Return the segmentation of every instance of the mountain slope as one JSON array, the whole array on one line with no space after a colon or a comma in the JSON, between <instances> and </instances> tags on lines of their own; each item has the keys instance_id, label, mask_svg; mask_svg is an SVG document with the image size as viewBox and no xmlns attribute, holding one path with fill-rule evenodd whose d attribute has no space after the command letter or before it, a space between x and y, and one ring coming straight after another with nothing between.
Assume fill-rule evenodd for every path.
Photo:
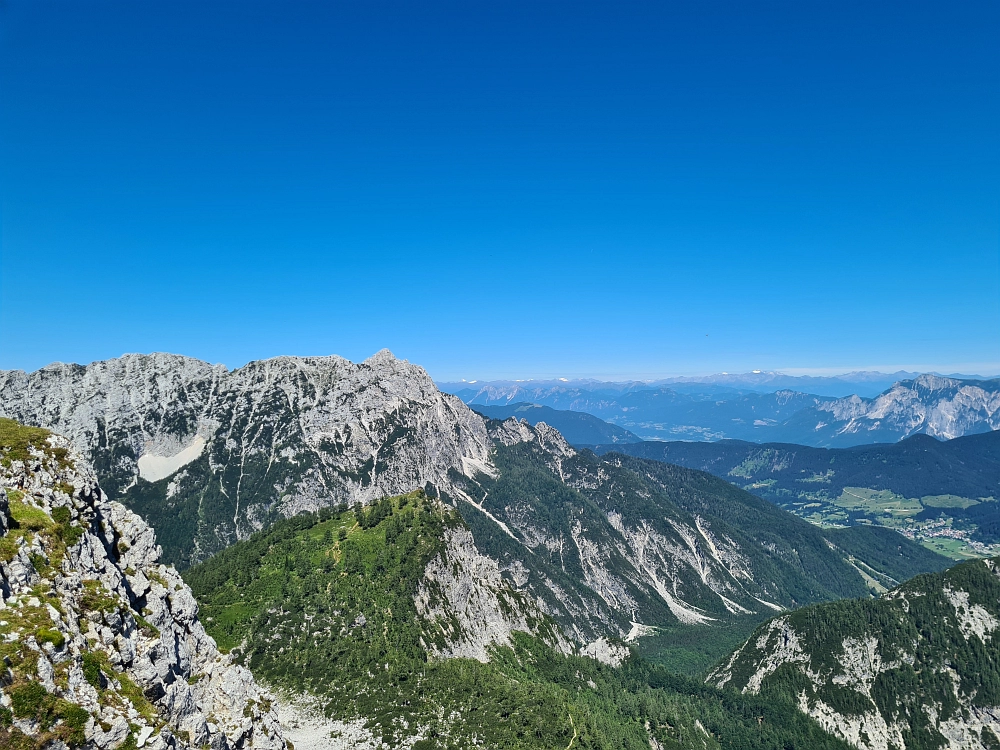
<instances>
[{"instance_id":1,"label":"mountain slope","mask_svg":"<svg viewBox=\"0 0 1000 750\"><path fill-rule=\"evenodd\" d=\"M877 600L843 601L806 608L777 618L762 626L744 645L710 675L709 682L747 693L795 698L801 710L856 747L873 750L939 748L985 749L1000 746L1000 656L995 641L1000 623L1000 563L995 559L963 563L943 573L920 575Z\"/></svg>"},{"instance_id":2,"label":"mountain slope","mask_svg":"<svg viewBox=\"0 0 1000 750\"><path fill-rule=\"evenodd\" d=\"M720 477L757 482L773 481L760 489L776 499L784 492L795 493L802 490L804 481L822 477L822 488L835 495L850 486L887 490L909 497L949 495L971 498L1000 497L1000 430L941 441L922 434L912 436L897 443L860 446L848 449L815 448L802 445L775 443L762 444L728 440L713 443L671 442L646 442L623 446L615 444L593 447L596 453L618 452L643 458L648 458L706 471Z\"/></svg>"},{"instance_id":3,"label":"mountain slope","mask_svg":"<svg viewBox=\"0 0 1000 750\"><path fill-rule=\"evenodd\" d=\"M891 571L861 572L849 555L833 550L815 528L721 481L697 472L664 470L662 464L574 451L553 427L511 420L490 423L454 398L438 393L424 371L383 353L358 366L337 358L269 360L231 372L196 361L167 355L134 356L83 367L54 366L29 375L8 372L0 389L0 409L30 412L39 422L67 425L80 445L88 445L126 503L154 524L167 549L180 563L195 561L296 512L348 507L421 488L459 509L475 540L476 568L502 578L560 624L569 639L582 646L606 637L638 639L674 626L718 629L740 620L739 634L777 610L838 597L864 595L872 585L866 576L898 579ZM735 644L717 639L713 646L719 656ZM461 648L480 655L485 645L470 641Z\"/></svg>"},{"instance_id":4,"label":"mountain slope","mask_svg":"<svg viewBox=\"0 0 1000 750\"><path fill-rule=\"evenodd\" d=\"M462 471L485 460L489 447L482 420L453 397L440 393L423 369L401 361L384 350L359 365L337 357L309 358L285 357L251 363L235 371L172 354L131 355L86 366L54 364L31 374L16 371L0 373L0 415L61 432L92 460L105 489L156 526L168 560L182 566L195 562L281 517L342 502L352 503L408 491L429 482L446 487L450 468Z\"/></svg>"},{"instance_id":5,"label":"mountain slope","mask_svg":"<svg viewBox=\"0 0 1000 750\"><path fill-rule=\"evenodd\" d=\"M195 600L174 569L161 565L152 531L142 520L103 494L92 471L65 439L0 418L0 636L0 657L0 747L22 750L63 747L180 749L193 748L282 750L285 746L269 694L259 688L248 672L220 654L198 620Z\"/></svg>"},{"instance_id":6,"label":"mountain slope","mask_svg":"<svg viewBox=\"0 0 1000 750\"><path fill-rule=\"evenodd\" d=\"M339 733L331 747L372 748L595 748L697 750L724 748L845 747L795 710L793 701L768 701L723 693L654 668L631 656L619 669L580 655L567 654L551 621L539 614L533 603L475 563L469 534L459 515L418 492L359 510L338 509L287 519L184 573L202 604L209 630L257 675L280 688L286 699L313 711L302 723L316 731ZM470 627L501 635L476 654L465 653ZM590 653L620 659L621 648L605 641ZM485 617L477 603L491 598L504 604Z\"/></svg>"},{"instance_id":7,"label":"mountain slope","mask_svg":"<svg viewBox=\"0 0 1000 750\"><path fill-rule=\"evenodd\" d=\"M512 417L526 420L532 427L543 421L558 430L571 445L635 443L641 442L641 438L622 428L604 421L587 413L554 409L544 406L522 402L508 405L496 405L492 406L478 405L473 406L474 411L488 418L502 421Z\"/></svg>"},{"instance_id":8,"label":"mountain slope","mask_svg":"<svg viewBox=\"0 0 1000 750\"><path fill-rule=\"evenodd\" d=\"M1000 497L1000 431L940 441L920 433L896 443L841 449L827 449L785 444L757 444L727 440L717 443L651 442L629 445L594 446L595 451L602 454L611 451L677 464L710 472L784 508L816 522L846 524L866 522L887 525L918 539L936 532L967 536L970 542L993 543L1000 541L1000 503L990 501ZM941 518L950 519L946 529L938 522ZM970 544L969 551L976 552L976 544Z\"/></svg>"},{"instance_id":9,"label":"mountain slope","mask_svg":"<svg viewBox=\"0 0 1000 750\"><path fill-rule=\"evenodd\" d=\"M862 575L829 545L819 529L708 474L613 454L604 458L571 449L557 432L543 424L534 427L514 420L489 424L496 444L492 473L481 472L473 478L453 476L457 504L476 535L478 548L500 562L520 588L531 593L572 634L584 642L609 629L621 637L643 632L642 626L721 624L735 617L765 617L771 612L809 602L865 594L869 588Z\"/></svg>"}]
</instances>

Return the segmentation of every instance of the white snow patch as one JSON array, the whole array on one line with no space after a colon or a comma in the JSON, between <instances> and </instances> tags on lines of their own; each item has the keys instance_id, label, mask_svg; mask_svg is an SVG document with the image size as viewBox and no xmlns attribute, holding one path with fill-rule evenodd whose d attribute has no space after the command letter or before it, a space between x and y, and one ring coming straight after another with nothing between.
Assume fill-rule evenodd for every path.
<instances>
[{"instance_id":1,"label":"white snow patch","mask_svg":"<svg viewBox=\"0 0 1000 750\"><path fill-rule=\"evenodd\" d=\"M144 453L138 460L139 475L143 479L150 482L155 482L169 477L181 468L197 459L205 449L206 439L198 434L191 444L172 456L161 456L151 453Z\"/></svg>"}]
</instances>

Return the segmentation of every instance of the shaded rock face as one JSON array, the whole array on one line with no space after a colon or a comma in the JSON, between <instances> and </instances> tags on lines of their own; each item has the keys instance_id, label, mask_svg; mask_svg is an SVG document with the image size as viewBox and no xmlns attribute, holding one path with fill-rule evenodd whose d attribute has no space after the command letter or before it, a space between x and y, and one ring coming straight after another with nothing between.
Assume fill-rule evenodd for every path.
<instances>
[{"instance_id":1,"label":"shaded rock face","mask_svg":"<svg viewBox=\"0 0 1000 750\"><path fill-rule=\"evenodd\" d=\"M131 355L86 366L55 364L29 374L19 371L0 372L0 415L60 432L93 463L105 489L156 527L168 560L186 567L279 518L340 503L365 502L425 486L448 489L450 470L466 473L486 464L490 447L483 420L453 396L440 393L424 370L382 351L358 365L338 357L284 357L250 363L234 371L189 358L169 354Z\"/></svg>"},{"instance_id":2,"label":"shaded rock face","mask_svg":"<svg viewBox=\"0 0 1000 750\"><path fill-rule=\"evenodd\" d=\"M1000 657L996 640L1000 632L1000 559L967 562L942 573L918 576L875 601L843 601L809 608L776 618L759 628L751 638L708 676L708 683L749 693L779 690L795 700L800 710L815 719L825 730L862 750L904 750L908 748L941 747L953 750L986 750L1000 745Z\"/></svg>"},{"instance_id":3,"label":"shaded rock face","mask_svg":"<svg viewBox=\"0 0 1000 750\"><path fill-rule=\"evenodd\" d=\"M0 527L0 647L6 662L0 666L0 746L14 746L26 736L40 746L100 748L143 747L159 750L191 748L283 750L285 744L270 694L257 685L250 673L221 654L198 620L195 598L174 569L159 563L160 550L150 527L122 505L109 501L98 485L94 472L64 438L52 436L29 448L23 460L13 459L0 448Z\"/></svg>"}]
</instances>

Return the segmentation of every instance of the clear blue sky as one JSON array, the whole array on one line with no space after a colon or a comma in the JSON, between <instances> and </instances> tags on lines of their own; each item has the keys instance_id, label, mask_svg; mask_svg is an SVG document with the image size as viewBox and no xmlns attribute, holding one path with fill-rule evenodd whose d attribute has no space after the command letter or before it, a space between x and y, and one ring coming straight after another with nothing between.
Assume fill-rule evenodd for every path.
<instances>
[{"instance_id":1,"label":"clear blue sky","mask_svg":"<svg viewBox=\"0 0 1000 750\"><path fill-rule=\"evenodd\" d=\"M53 360L87 362L131 351L174 351L233 366L277 354L341 354L357 361L384 347L427 367L434 377L645 376L762 368L912 367L1000 371L1000 2L468 2L133 2L7 0L0 5L0 188L2 192L0 368L33 369Z\"/></svg>"}]
</instances>

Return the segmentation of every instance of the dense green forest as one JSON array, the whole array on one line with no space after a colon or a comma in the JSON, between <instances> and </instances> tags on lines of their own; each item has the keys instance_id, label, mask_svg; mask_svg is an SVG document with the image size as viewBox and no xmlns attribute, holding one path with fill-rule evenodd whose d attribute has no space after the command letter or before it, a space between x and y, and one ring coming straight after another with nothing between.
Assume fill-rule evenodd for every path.
<instances>
[{"instance_id":1,"label":"dense green forest","mask_svg":"<svg viewBox=\"0 0 1000 750\"><path fill-rule=\"evenodd\" d=\"M758 489L773 495L778 500L809 489L807 480L823 477L822 486L835 495L850 486L887 490L909 497L917 497L949 494L971 498L1000 497L1000 430L942 441L921 433L896 443L885 443L847 448L821 448L783 443L755 443L738 440L724 440L716 442L651 441L626 445L614 444L593 447L597 453L617 452L703 470L724 478L751 481L770 479L774 482Z\"/></svg>"},{"instance_id":2,"label":"dense green forest","mask_svg":"<svg viewBox=\"0 0 1000 750\"><path fill-rule=\"evenodd\" d=\"M458 513L419 492L381 501L365 509L340 507L284 520L185 573L200 603L202 620L210 634L258 677L279 690L314 695L331 718L365 717L367 726L392 746L406 736L422 735L414 748L466 748L478 743L490 748L649 748L651 735L665 748L737 748L779 750L790 748L846 748L795 709L793 701L720 691L651 664L634 655L617 669L584 657L561 655L538 639L518 633L512 646L495 649L489 664L467 659L435 660L428 655L430 640L445 637L418 616L413 599L428 561L445 551L442 539L446 528L464 523Z\"/></svg>"}]
</instances>

